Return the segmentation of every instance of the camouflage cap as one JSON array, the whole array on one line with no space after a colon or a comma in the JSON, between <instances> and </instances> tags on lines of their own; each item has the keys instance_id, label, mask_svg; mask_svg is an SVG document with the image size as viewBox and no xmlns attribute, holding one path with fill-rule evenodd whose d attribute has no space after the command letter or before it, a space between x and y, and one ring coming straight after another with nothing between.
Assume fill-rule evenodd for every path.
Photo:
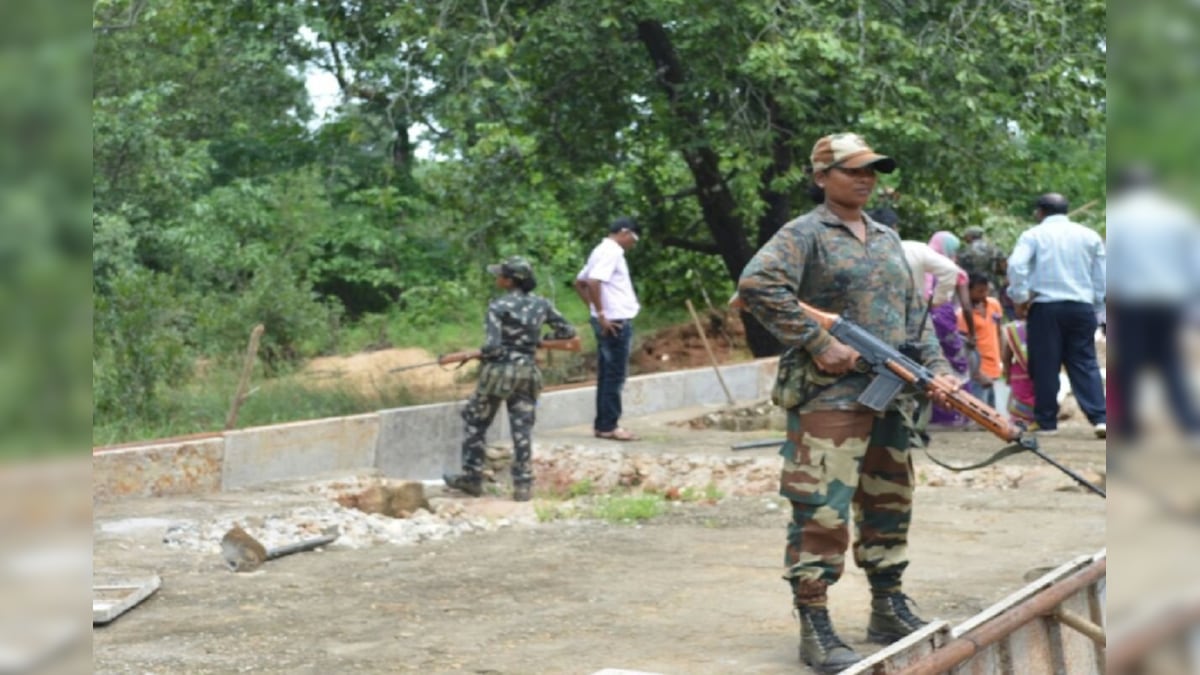
<instances>
[{"instance_id":1,"label":"camouflage cap","mask_svg":"<svg viewBox=\"0 0 1200 675\"><path fill-rule=\"evenodd\" d=\"M518 281L526 281L535 279L531 264L524 257L518 256L511 256L500 263L487 266L487 271L493 275L502 276Z\"/></svg>"},{"instance_id":2,"label":"camouflage cap","mask_svg":"<svg viewBox=\"0 0 1200 675\"><path fill-rule=\"evenodd\" d=\"M853 169L871 166L881 173L892 173L897 167L895 160L875 152L860 135L853 133L839 133L823 137L817 141L812 150L810 160L814 171L823 171L835 166Z\"/></svg>"},{"instance_id":3,"label":"camouflage cap","mask_svg":"<svg viewBox=\"0 0 1200 675\"><path fill-rule=\"evenodd\" d=\"M972 226L965 229L963 233L963 239L967 241L972 241L981 238L985 235L984 229L979 226Z\"/></svg>"}]
</instances>

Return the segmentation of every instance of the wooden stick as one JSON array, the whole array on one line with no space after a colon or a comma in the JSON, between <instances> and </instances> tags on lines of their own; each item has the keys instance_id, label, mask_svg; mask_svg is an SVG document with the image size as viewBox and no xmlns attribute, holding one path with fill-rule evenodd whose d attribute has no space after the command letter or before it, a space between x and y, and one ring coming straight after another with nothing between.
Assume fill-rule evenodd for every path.
<instances>
[{"instance_id":1,"label":"wooden stick","mask_svg":"<svg viewBox=\"0 0 1200 675\"><path fill-rule=\"evenodd\" d=\"M246 391L252 371L260 340L265 329L263 324L257 324L252 331L244 359L243 366L238 385L227 416L224 429L229 430L234 428L238 412L243 402L249 395Z\"/></svg>"},{"instance_id":2,"label":"wooden stick","mask_svg":"<svg viewBox=\"0 0 1200 675\"><path fill-rule=\"evenodd\" d=\"M1098 200L1093 200L1071 211L1067 214L1068 218L1087 211L1089 210L1098 203Z\"/></svg>"},{"instance_id":3,"label":"wooden stick","mask_svg":"<svg viewBox=\"0 0 1200 675\"><path fill-rule=\"evenodd\" d=\"M723 318L720 328L721 334L730 350L734 349L734 342L725 327L728 316L727 312L723 313L718 311L713 304L703 284L699 280L699 275L695 273L695 269L689 269L693 274L696 281L696 285L699 289L703 297L710 312L715 315L720 314Z\"/></svg>"},{"instance_id":4,"label":"wooden stick","mask_svg":"<svg viewBox=\"0 0 1200 675\"><path fill-rule=\"evenodd\" d=\"M703 345L711 361L719 382L724 392L730 406L734 406L736 403L726 384L718 366L716 358L709 345L701 322L689 298L686 302L687 308L693 319L698 330Z\"/></svg>"}]
</instances>

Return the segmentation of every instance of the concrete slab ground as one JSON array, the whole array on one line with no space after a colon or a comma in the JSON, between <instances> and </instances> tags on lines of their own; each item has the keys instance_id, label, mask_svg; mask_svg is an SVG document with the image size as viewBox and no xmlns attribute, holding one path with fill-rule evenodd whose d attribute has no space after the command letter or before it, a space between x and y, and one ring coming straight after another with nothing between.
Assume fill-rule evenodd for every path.
<instances>
[{"instance_id":1,"label":"concrete slab ground","mask_svg":"<svg viewBox=\"0 0 1200 675\"><path fill-rule=\"evenodd\" d=\"M133 576L159 573L163 587L143 604L92 635L96 673L188 672L195 673L261 672L592 673L607 668L670 674L806 672L796 661L797 631L781 569L787 507L775 494L723 498L716 502L671 502L664 514L639 525L594 518L539 520L553 502L546 493L523 505L498 497L472 499L434 493L435 508L452 506L505 524L451 539L407 545L340 547L273 560L251 575L227 572L217 553L164 546L164 533L176 523L261 518L329 503L302 480L217 493L96 502L94 570ZM906 587L923 615L959 622L1025 584L1026 573L1102 549L1105 539L1105 501L1077 491L1062 491L1071 481L1041 468L1033 457L1012 457L1003 467L949 480L918 453L915 458L920 478ZM625 445L592 438L588 425L535 433L537 448L578 446L581 452L619 447L625 452L722 456L734 441L781 436L778 432L697 431L673 424L695 412L691 409L624 420L645 440ZM832 589L832 613L845 638L865 653L875 648L863 642L869 597L863 575L849 563L844 579ZM1068 427L1044 444L1058 459L1080 470L1103 468L1105 446L1084 427ZM985 433L939 433L937 448L955 462L981 458L997 446ZM774 448L746 451L769 461Z\"/></svg>"}]
</instances>

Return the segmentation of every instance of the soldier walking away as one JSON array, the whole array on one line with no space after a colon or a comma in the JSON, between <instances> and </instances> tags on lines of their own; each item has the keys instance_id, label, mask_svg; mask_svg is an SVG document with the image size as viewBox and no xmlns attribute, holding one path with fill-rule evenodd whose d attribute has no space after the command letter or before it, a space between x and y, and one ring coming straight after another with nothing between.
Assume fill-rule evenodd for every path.
<instances>
[{"instance_id":1,"label":"soldier walking away","mask_svg":"<svg viewBox=\"0 0 1200 675\"><path fill-rule=\"evenodd\" d=\"M991 286L991 294L999 300L1005 316L1009 321L1015 317L1012 300L1008 297L1004 280L1007 266L1007 258L1003 250L988 240L984 229L979 226L972 226L965 229L962 236L963 246L958 257L958 265L969 274L980 274L987 277Z\"/></svg>"},{"instance_id":2,"label":"soldier walking away","mask_svg":"<svg viewBox=\"0 0 1200 675\"><path fill-rule=\"evenodd\" d=\"M986 235L982 227L972 226L965 229L962 236L963 245L958 256L958 264L969 274L979 274L987 277L993 289L998 289L1001 278L1004 272L1006 257L999 247L987 240Z\"/></svg>"},{"instance_id":3,"label":"soldier walking away","mask_svg":"<svg viewBox=\"0 0 1200 675\"><path fill-rule=\"evenodd\" d=\"M506 292L489 304L486 320L486 341L481 350L482 363L476 390L467 402L462 414L465 424L465 439L462 446L463 469L461 473L443 476L447 486L474 496L481 496L485 455L485 435L502 402L507 404L514 449L512 469L513 500L528 501L532 495L531 435L535 420L536 405L542 386L542 376L535 359L543 325L547 324L554 330L548 339L567 339L575 337L576 331L548 300L532 293L537 284L531 265L523 257L510 257L501 263L487 266L488 272L496 276L496 286Z\"/></svg>"},{"instance_id":4,"label":"soldier walking away","mask_svg":"<svg viewBox=\"0 0 1200 675\"><path fill-rule=\"evenodd\" d=\"M1016 305L1018 317L1027 314L1028 363L1034 386L1034 414L1036 431L1045 434L1056 433L1059 409L1058 396L1061 369L1065 366L1072 390L1081 409L1092 425L1097 438L1107 438L1107 418L1104 392L1095 347L1095 334L1098 327L1097 313L1104 309L1106 297L1106 255L1104 243L1096 232L1068 219L1069 203L1062 194L1048 193L1037 198L1034 217L1040 223L1022 233L1008 261L1009 293Z\"/></svg>"},{"instance_id":5,"label":"soldier walking away","mask_svg":"<svg viewBox=\"0 0 1200 675\"><path fill-rule=\"evenodd\" d=\"M784 578L789 582L800 621L800 659L822 673L839 672L862 658L836 633L827 608L827 589L843 574L852 510L856 536L853 552L855 563L866 572L872 593L868 640L890 644L926 624L914 613L900 583L908 562L907 545L914 485L912 459L907 451L913 399L899 400L881 415L856 402L871 379L856 369L856 354L801 311L797 300L843 315L893 346L904 348L937 374L937 381L952 392L961 386L942 354L932 329L920 330L926 321L924 302L908 268L898 235L862 212L876 185L876 172L892 173L897 162L873 151L859 135L843 133L820 138L811 153L813 192L820 206L782 227L749 262L739 282L738 295L755 317L788 348L781 358L774 399L787 413L787 440L779 453L784 457L780 493L791 501L792 521L788 527Z\"/></svg>"}]
</instances>

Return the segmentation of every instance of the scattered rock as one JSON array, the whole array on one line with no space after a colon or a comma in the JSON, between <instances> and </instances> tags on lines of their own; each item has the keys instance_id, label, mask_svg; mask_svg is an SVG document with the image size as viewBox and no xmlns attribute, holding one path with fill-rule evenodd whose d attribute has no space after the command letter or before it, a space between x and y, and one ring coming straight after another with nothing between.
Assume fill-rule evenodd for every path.
<instances>
[{"instance_id":1,"label":"scattered rock","mask_svg":"<svg viewBox=\"0 0 1200 675\"><path fill-rule=\"evenodd\" d=\"M676 426L684 426L699 430L715 428L728 431L783 430L787 427L784 411L768 401L761 401L747 406L709 412L692 419L675 423Z\"/></svg>"},{"instance_id":2,"label":"scattered rock","mask_svg":"<svg viewBox=\"0 0 1200 675\"><path fill-rule=\"evenodd\" d=\"M407 518L420 509L430 509L430 504L425 495L423 483L412 481L399 481L395 482L381 481L368 485L363 491L340 494L335 499L341 506L373 514L379 514L396 518Z\"/></svg>"}]
</instances>

